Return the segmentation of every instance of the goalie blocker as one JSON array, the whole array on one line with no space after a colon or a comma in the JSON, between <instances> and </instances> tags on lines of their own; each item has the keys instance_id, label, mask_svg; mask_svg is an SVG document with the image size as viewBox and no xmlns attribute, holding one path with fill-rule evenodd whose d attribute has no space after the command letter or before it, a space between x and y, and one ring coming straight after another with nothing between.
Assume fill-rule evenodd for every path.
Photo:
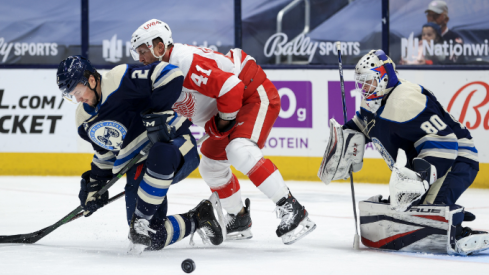
<instances>
[{"instance_id":1,"label":"goalie blocker","mask_svg":"<svg viewBox=\"0 0 489 275\"><path fill-rule=\"evenodd\" d=\"M360 171L363 165L363 157L365 149L365 138L363 134L357 131L350 129L343 129L341 125L334 119L330 119L330 135L328 143L320 168L318 172L318 176L325 184L329 184L333 180L348 179L350 170L354 172Z\"/></svg>"},{"instance_id":2,"label":"goalie blocker","mask_svg":"<svg viewBox=\"0 0 489 275\"><path fill-rule=\"evenodd\" d=\"M370 248L388 250L410 252L445 253L452 255L471 255L489 248L489 236L486 232L470 230L461 226L463 220L469 221L476 218L470 213L465 213L463 207L456 205L451 206L439 205L420 205L412 207L406 212L399 212L392 209L389 203L380 202L381 195L373 197L366 201L359 202L361 240L364 245Z\"/></svg>"}]
</instances>

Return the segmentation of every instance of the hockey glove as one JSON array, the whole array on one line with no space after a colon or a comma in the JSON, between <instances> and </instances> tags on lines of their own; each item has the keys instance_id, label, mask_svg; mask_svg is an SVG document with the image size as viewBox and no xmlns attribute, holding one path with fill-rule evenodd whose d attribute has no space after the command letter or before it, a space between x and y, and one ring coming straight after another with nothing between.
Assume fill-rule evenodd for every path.
<instances>
[{"instance_id":1,"label":"hockey glove","mask_svg":"<svg viewBox=\"0 0 489 275\"><path fill-rule=\"evenodd\" d=\"M222 120L219 116L220 115L216 115L216 116L210 119L205 125L205 131L209 136L209 138L216 140L221 140L227 138L234 128L236 124L236 120L230 120L228 125L223 128L222 129L218 127L219 122Z\"/></svg>"},{"instance_id":2,"label":"hockey glove","mask_svg":"<svg viewBox=\"0 0 489 275\"><path fill-rule=\"evenodd\" d=\"M160 113L151 113L151 109L147 109L141 113L143 123L147 130L148 137L153 144L157 142L168 142L174 138L176 134L176 129L168 124L174 116L174 111L167 111Z\"/></svg>"},{"instance_id":3,"label":"hockey glove","mask_svg":"<svg viewBox=\"0 0 489 275\"><path fill-rule=\"evenodd\" d=\"M98 209L104 206L108 203L109 192L107 191L103 194L97 198L93 197L93 193L94 194L101 189L107 182L102 180L100 181L94 181L90 182L90 170L82 174L81 184L81 188L79 194L80 203L83 208L85 217L88 217Z\"/></svg>"}]
</instances>

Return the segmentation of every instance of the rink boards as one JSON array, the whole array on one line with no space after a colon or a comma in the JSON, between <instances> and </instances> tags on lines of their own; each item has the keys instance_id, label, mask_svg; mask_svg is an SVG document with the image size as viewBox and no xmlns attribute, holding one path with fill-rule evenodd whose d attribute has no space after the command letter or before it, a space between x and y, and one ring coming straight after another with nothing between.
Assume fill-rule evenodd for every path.
<instances>
[{"instance_id":1,"label":"rink boards","mask_svg":"<svg viewBox=\"0 0 489 275\"><path fill-rule=\"evenodd\" d=\"M76 106L62 100L56 85L55 69L2 69L0 76L0 175L78 175L90 168L92 148L88 143L78 138L74 115ZM325 149L329 133L329 119L334 118L343 124L343 115L338 70L265 70L279 91L282 101L282 110L267 141L263 151L278 167L286 180L319 180L316 175ZM468 71L406 70L400 72L400 77L422 85L432 91L441 103L449 110L451 114L470 130L478 150L481 167L473 187L489 188L489 145L485 141L489 140L489 71ZM368 144L366 148L364 168L353 176L356 182L387 183L390 175L389 169L373 145ZM361 94L355 89L352 70L344 70L345 88L348 118L352 117L356 108L360 106ZM204 133L200 127L192 127L192 131L197 139ZM197 170L191 176L200 177Z\"/></svg>"}]
</instances>

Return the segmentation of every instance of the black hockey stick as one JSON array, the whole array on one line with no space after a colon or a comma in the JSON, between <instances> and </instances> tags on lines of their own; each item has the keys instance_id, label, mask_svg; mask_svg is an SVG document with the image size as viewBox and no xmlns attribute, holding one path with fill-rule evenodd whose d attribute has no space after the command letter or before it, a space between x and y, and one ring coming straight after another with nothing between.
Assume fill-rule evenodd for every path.
<instances>
[{"instance_id":1,"label":"black hockey stick","mask_svg":"<svg viewBox=\"0 0 489 275\"><path fill-rule=\"evenodd\" d=\"M347 122L347 111L345 101L345 97L344 84L342 64L341 53L341 42L336 42L337 53L338 51L339 70L341 87L342 97L343 112L344 120L344 124L348 123ZM354 249L359 249L359 236L358 232L357 221L356 204L354 187L352 171L350 167L349 175L350 177L352 199L354 216L355 228L354 244L353 245Z\"/></svg>"},{"instance_id":2,"label":"black hockey stick","mask_svg":"<svg viewBox=\"0 0 489 275\"><path fill-rule=\"evenodd\" d=\"M0 236L0 243L26 243L31 244L36 242L50 233L62 225L77 219L83 215L83 211L81 205L64 217L61 220L54 224L45 228L32 233L6 236ZM100 190L93 196L99 196L105 192L117 181L135 164L145 155L146 155L153 144L150 143L142 149L139 154L135 157L108 183ZM107 202L110 203L124 196L125 192L122 192L112 198ZM197 145L201 145L209 136L208 135L204 135L197 141Z\"/></svg>"},{"instance_id":3,"label":"black hockey stick","mask_svg":"<svg viewBox=\"0 0 489 275\"><path fill-rule=\"evenodd\" d=\"M5 236L0 236L0 243L24 243L31 244L36 242L42 238L46 236L59 227L75 219L76 216L79 215L82 210L82 206L80 205L60 220L54 224L38 231L32 233L15 235ZM94 197L98 197L104 193L120 179L126 172L144 156L148 153L153 143L149 143L113 178L100 190L93 195Z\"/></svg>"},{"instance_id":4,"label":"black hockey stick","mask_svg":"<svg viewBox=\"0 0 489 275\"><path fill-rule=\"evenodd\" d=\"M124 191L114 196L108 200L107 204L109 204L117 200L125 195L125 191ZM68 221L69 222L71 222L83 216L84 211L82 211L80 212ZM2 237L1 235L0 238Z\"/></svg>"}]
</instances>

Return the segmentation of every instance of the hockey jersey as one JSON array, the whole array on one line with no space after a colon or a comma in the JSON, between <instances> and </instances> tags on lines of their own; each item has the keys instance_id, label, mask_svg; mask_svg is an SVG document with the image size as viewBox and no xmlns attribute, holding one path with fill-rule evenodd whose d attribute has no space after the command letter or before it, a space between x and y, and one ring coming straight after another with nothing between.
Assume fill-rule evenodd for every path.
<instances>
[{"instance_id":1,"label":"hockey jersey","mask_svg":"<svg viewBox=\"0 0 489 275\"><path fill-rule=\"evenodd\" d=\"M143 124L139 112L151 107L152 112L159 112L168 111L179 97L182 89L183 77L181 70L176 66L163 62L156 62L146 66L126 65L119 65L102 75L101 82L102 95L99 104L94 108L85 103L79 104L76 113L76 120L79 136L92 144L95 151L91 166L91 178L99 180L106 180L112 178L112 175L117 173L150 142L147 136L146 128ZM190 133L189 127L192 123L185 118L175 114L169 122L170 125L175 127L177 131L177 136ZM144 161L147 156L143 156L139 162Z\"/></svg>"},{"instance_id":2,"label":"hockey jersey","mask_svg":"<svg viewBox=\"0 0 489 275\"><path fill-rule=\"evenodd\" d=\"M344 127L363 132L368 142L372 142L392 171L397 157L398 148L404 149L408 158L408 168L412 167L412 160L416 157L424 159L436 167L439 178L445 175L456 161L466 162L478 171L478 153L469 131L450 114L437 100L433 93L422 86L400 79L398 83L383 101L381 106L376 113L371 112L366 104L362 101L361 108L352 119Z\"/></svg>"},{"instance_id":3,"label":"hockey jersey","mask_svg":"<svg viewBox=\"0 0 489 275\"><path fill-rule=\"evenodd\" d=\"M185 79L184 80L182 93L173 107L176 112L192 120L194 124L204 127L205 123L219 112L221 118L228 120L236 118L238 112L246 99L251 95L246 94L246 88L242 81L239 77L241 72L250 61L256 61L240 49L232 49L226 56L214 50L177 43L171 48L169 63L178 66L182 71Z\"/></svg>"}]
</instances>

